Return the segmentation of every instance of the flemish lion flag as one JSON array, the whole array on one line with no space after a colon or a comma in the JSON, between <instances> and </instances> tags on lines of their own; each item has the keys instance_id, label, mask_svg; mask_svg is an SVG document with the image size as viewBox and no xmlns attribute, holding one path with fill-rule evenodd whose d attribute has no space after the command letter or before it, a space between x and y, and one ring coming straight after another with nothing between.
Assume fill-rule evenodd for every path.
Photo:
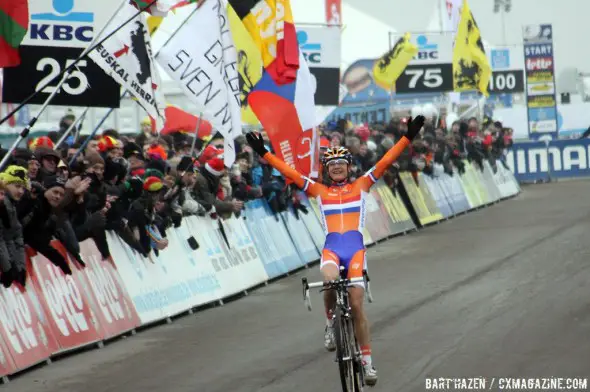
<instances>
[{"instance_id":1,"label":"flemish lion flag","mask_svg":"<svg viewBox=\"0 0 590 392\"><path fill-rule=\"evenodd\" d=\"M20 65L20 57L18 49L27 32L29 20L28 0L0 0L0 68L12 67Z\"/></svg>"},{"instance_id":2,"label":"flemish lion flag","mask_svg":"<svg viewBox=\"0 0 590 392\"><path fill-rule=\"evenodd\" d=\"M373 69L374 79L377 85L387 90L391 89L408 64L418 52L418 48L410 42L410 34L407 33L397 41L393 48L384 55L378 60L376 62Z\"/></svg>"},{"instance_id":3,"label":"flemish lion flag","mask_svg":"<svg viewBox=\"0 0 590 392\"><path fill-rule=\"evenodd\" d=\"M239 80L240 84L241 117L242 121L251 125L258 125L260 122L252 110L248 102L248 97L263 75L263 66L261 54L242 22L229 3L227 9L230 27L232 35L237 51Z\"/></svg>"},{"instance_id":4,"label":"flemish lion flag","mask_svg":"<svg viewBox=\"0 0 590 392\"><path fill-rule=\"evenodd\" d=\"M460 92L465 91L478 90L487 97L489 95L488 88L492 72L487 58L485 52L479 29L467 2L467 0L464 0L462 9L461 18L458 28L455 44L453 59L454 91Z\"/></svg>"},{"instance_id":5,"label":"flemish lion flag","mask_svg":"<svg viewBox=\"0 0 590 392\"><path fill-rule=\"evenodd\" d=\"M296 79L299 66L299 48L289 0L229 0L230 4L234 9L261 52L264 67L275 82L280 85L292 83Z\"/></svg>"}]
</instances>

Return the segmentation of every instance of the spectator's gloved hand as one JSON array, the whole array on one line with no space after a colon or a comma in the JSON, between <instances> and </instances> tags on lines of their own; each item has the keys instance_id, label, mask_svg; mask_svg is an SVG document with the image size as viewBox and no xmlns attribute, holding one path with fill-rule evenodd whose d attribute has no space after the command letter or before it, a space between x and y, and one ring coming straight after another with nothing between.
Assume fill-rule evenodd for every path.
<instances>
[{"instance_id":1,"label":"spectator's gloved hand","mask_svg":"<svg viewBox=\"0 0 590 392\"><path fill-rule=\"evenodd\" d=\"M1 272L0 275L0 281L5 288L9 288L13 282L14 281L16 280L16 272L14 268L12 268L7 271Z\"/></svg>"},{"instance_id":2,"label":"spectator's gloved hand","mask_svg":"<svg viewBox=\"0 0 590 392\"><path fill-rule=\"evenodd\" d=\"M24 289L25 286L26 287L27 274L26 269L22 269L16 273L16 281L18 281Z\"/></svg>"},{"instance_id":3,"label":"spectator's gloved hand","mask_svg":"<svg viewBox=\"0 0 590 392\"><path fill-rule=\"evenodd\" d=\"M249 132L246 136L247 141L250 146L258 155L263 156L268 152L264 145L264 141L262 135L254 132Z\"/></svg>"},{"instance_id":4,"label":"spectator's gloved hand","mask_svg":"<svg viewBox=\"0 0 590 392\"><path fill-rule=\"evenodd\" d=\"M421 115L420 115L413 119L411 117L408 122L408 130L405 136L412 141L418 133L419 133L423 126L425 121L425 117Z\"/></svg>"},{"instance_id":5,"label":"spectator's gloved hand","mask_svg":"<svg viewBox=\"0 0 590 392\"><path fill-rule=\"evenodd\" d=\"M45 187L44 189L43 185L38 182L34 181L31 181L30 186L31 186L30 191L32 197L35 198L36 198L41 195L45 192Z\"/></svg>"}]
</instances>

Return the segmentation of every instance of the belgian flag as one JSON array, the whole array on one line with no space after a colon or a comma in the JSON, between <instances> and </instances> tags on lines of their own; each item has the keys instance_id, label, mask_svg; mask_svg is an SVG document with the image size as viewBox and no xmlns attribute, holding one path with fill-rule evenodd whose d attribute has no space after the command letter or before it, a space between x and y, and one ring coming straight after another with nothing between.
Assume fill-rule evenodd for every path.
<instances>
[{"instance_id":1,"label":"belgian flag","mask_svg":"<svg viewBox=\"0 0 590 392\"><path fill-rule=\"evenodd\" d=\"M418 52L418 48L410 42L410 34L407 33L397 41L393 48L380 58L374 65L373 72L375 83L386 90L390 90L409 63Z\"/></svg>"},{"instance_id":2,"label":"belgian flag","mask_svg":"<svg viewBox=\"0 0 590 392\"><path fill-rule=\"evenodd\" d=\"M486 56L479 28L468 5L467 0L463 0L461 15L455 42L453 61L454 89L456 92L478 90L487 97L489 96L488 89L489 84L492 73L490 65Z\"/></svg>"}]
</instances>

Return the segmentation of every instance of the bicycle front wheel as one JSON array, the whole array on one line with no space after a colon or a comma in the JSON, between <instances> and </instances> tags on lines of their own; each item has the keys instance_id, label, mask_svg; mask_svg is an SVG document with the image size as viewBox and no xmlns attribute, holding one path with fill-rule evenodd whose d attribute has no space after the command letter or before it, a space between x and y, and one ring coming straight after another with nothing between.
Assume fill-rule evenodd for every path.
<instances>
[{"instance_id":1,"label":"bicycle front wheel","mask_svg":"<svg viewBox=\"0 0 590 392\"><path fill-rule=\"evenodd\" d=\"M336 344L336 352L339 369L341 383L343 392L356 392L360 391L359 384L355 374L354 357L354 347L351 346L351 341L354 341L353 331L351 327L351 321L346 318L338 305L335 310L334 321L334 329Z\"/></svg>"}]
</instances>

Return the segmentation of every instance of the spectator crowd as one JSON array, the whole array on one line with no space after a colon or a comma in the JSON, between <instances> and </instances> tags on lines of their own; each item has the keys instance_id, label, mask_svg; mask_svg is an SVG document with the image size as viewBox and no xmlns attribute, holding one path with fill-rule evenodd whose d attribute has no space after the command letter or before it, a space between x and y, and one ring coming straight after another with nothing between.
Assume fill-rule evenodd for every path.
<instances>
[{"instance_id":1,"label":"spectator crowd","mask_svg":"<svg viewBox=\"0 0 590 392\"><path fill-rule=\"evenodd\" d=\"M242 212L245 202L261 198L267 201L273 212L283 211L291 206L297 213L308 213L292 186L287 186L284 178L251 150L243 137L236 139L237 160L230 170L226 169L223 160L223 138L218 134L198 141L192 154L192 136L181 132L164 136L154 133L149 119L143 122L137 135L129 137L110 129L91 139L82 136L77 140L71 137L56 148L56 144L75 119L67 114L60 123L60 130L28 141L26 147L15 149L0 176L0 280L6 288L16 281L26 286L25 245L42 254L67 275L72 272L65 256L52 246L52 240L58 239L67 251L84 267L79 242L92 238L104 259L111 257L106 232L113 231L133 249L146 257L167 248L166 229L182 225L182 216L195 215L222 219ZM498 122L486 121L481 125L473 118L466 122L455 122L447 129L427 123L421 133L386 175L384 180L392 187L398 186L396 173L400 171L423 172L433 176L434 163L439 163L450 176L464 171L464 158L474 162L482 169L484 160L489 160L494 168L497 159L502 161L505 148L511 145L511 131ZM351 174L353 178L367 171L407 130L407 119L394 119L387 124L353 125L346 119L321 125L321 149L333 146L347 146L354 156ZM268 138L263 134L270 150Z\"/></svg>"}]
</instances>

